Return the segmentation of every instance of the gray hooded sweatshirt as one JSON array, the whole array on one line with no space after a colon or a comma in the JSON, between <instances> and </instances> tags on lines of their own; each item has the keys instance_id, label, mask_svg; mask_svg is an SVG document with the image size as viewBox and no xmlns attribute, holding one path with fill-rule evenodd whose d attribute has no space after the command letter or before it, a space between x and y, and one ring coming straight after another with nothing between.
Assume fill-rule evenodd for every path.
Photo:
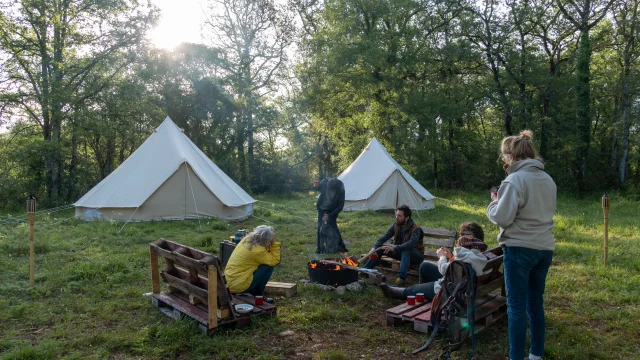
<instances>
[{"instance_id":1,"label":"gray hooded sweatshirt","mask_svg":"<svg viewBox=\"0 0 640 360\"><path fill-rule=\"evenodd\" d=\"M555 246L552 231L554 224L552 218L556 210L556 185L550 176L544 172L544 166L541 161L533 159L527 159L512 163L507 170L508 175L499 188L497 200L491 202L487 210L487 215L490 221L500 227L498 238L499 244L511 247L521 247L542 250L554 250Z\"/></svg>"}]
</instances>

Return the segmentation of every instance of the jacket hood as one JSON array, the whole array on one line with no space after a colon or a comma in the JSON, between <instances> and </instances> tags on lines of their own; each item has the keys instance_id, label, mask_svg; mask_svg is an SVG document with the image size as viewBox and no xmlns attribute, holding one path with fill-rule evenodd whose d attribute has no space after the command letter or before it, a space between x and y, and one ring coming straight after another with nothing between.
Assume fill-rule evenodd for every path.
<instances>
[{"instance_id":1,"label":"jacket hood","mask_svg":"<svg viewBox=\"0 0 640 360\"><path fill-rule=\"evenodd\" d=\"M531 168L535 168L544 171L544 165L541 160L535 159L526 159L524 160L520 160L512 163L506 170L509 175L517 171L524 169Z\"/></svg>"},{"instance_id":2,"label":"jacket hood","mask_svg":"<svg viewBox=\"0 0 640 360\"><path fill-rule=\"evenodd\" d=\"M484 268L489 260L479 250L473 249L471 250L466 248L460 247L456 247L454 250L454 254L455 260L459 260L463 262L471 265L477 276L482 275Z\"/></svg>"}]
</instances>

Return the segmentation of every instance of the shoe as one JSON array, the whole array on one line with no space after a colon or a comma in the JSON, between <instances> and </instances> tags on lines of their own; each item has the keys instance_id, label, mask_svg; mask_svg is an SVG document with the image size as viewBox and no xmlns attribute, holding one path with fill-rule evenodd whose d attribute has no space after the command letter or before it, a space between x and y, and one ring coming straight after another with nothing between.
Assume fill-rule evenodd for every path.
<instances>
[{"instance_id":1,"label":"shoe","mask_svg":"<svg viewBox=\"0 0 640 360\"><path fill-rule=\"evenodd\" d=\"M395 280L393 285L397 287L404 287L405 283L405 280L399 277L398 276Z\"/></svg>"},{"instance_id":2,"label":"shoe","mask_svg":"<svg viewBox=\"0 0 640 360\"><path fill-rule=\"evenodd\" d=\"M379 287L385 296L385 297L402 300L405 300L406 298L404 295L404 288L390 286L386 283L382 282L379 286Z\"/></svg>"}]
</instances>

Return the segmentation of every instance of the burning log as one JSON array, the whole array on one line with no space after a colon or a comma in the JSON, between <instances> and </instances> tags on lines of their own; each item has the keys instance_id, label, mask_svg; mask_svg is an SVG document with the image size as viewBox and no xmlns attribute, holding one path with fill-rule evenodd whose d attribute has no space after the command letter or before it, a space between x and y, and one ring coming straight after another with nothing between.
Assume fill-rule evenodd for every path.
<instances>
[{"instance_id":1,"label":"burning log","mask_svg":"<svg viewBox=\"0 0 640 360\"><path fill-rule=\"evenodd\" d=\"M339 286L348 284L358 280L357 262L352 258L345 258L343 259L329 259L313 260L308 263L308 270L310 281L326 285Z\"/></svg>"}]
</instances>

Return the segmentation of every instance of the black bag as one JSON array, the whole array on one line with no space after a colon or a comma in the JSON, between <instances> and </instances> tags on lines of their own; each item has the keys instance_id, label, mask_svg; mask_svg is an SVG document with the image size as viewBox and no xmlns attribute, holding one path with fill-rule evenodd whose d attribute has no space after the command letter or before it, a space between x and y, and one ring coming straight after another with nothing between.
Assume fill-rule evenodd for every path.
<instances>
[{"instance_id":1,"label":"black bag","mask_svg":"<svg viewBox=\"0 0 640 360\"><path fill-rule=\"evenodd\" d=\"M447 329L446 341L447 345L444 347L443 352L438 359L450 359L450 353L459 349L469 336L472 335L472 353L469 359L472 359L475 354L475 344L473 336L474 331L476 278L475 273L471 265L458 260L454 260L449 264L444 276L440 289L432 301L431 316L430 320L433 331L428 341L421 347L413 351L414 355L429 348L438 333L443 329ZM466 329L450 326L462 319L468 319ZM452 342L455 337L454 331L463 331L460 341Z\"/></svg>"}]
</instances>

